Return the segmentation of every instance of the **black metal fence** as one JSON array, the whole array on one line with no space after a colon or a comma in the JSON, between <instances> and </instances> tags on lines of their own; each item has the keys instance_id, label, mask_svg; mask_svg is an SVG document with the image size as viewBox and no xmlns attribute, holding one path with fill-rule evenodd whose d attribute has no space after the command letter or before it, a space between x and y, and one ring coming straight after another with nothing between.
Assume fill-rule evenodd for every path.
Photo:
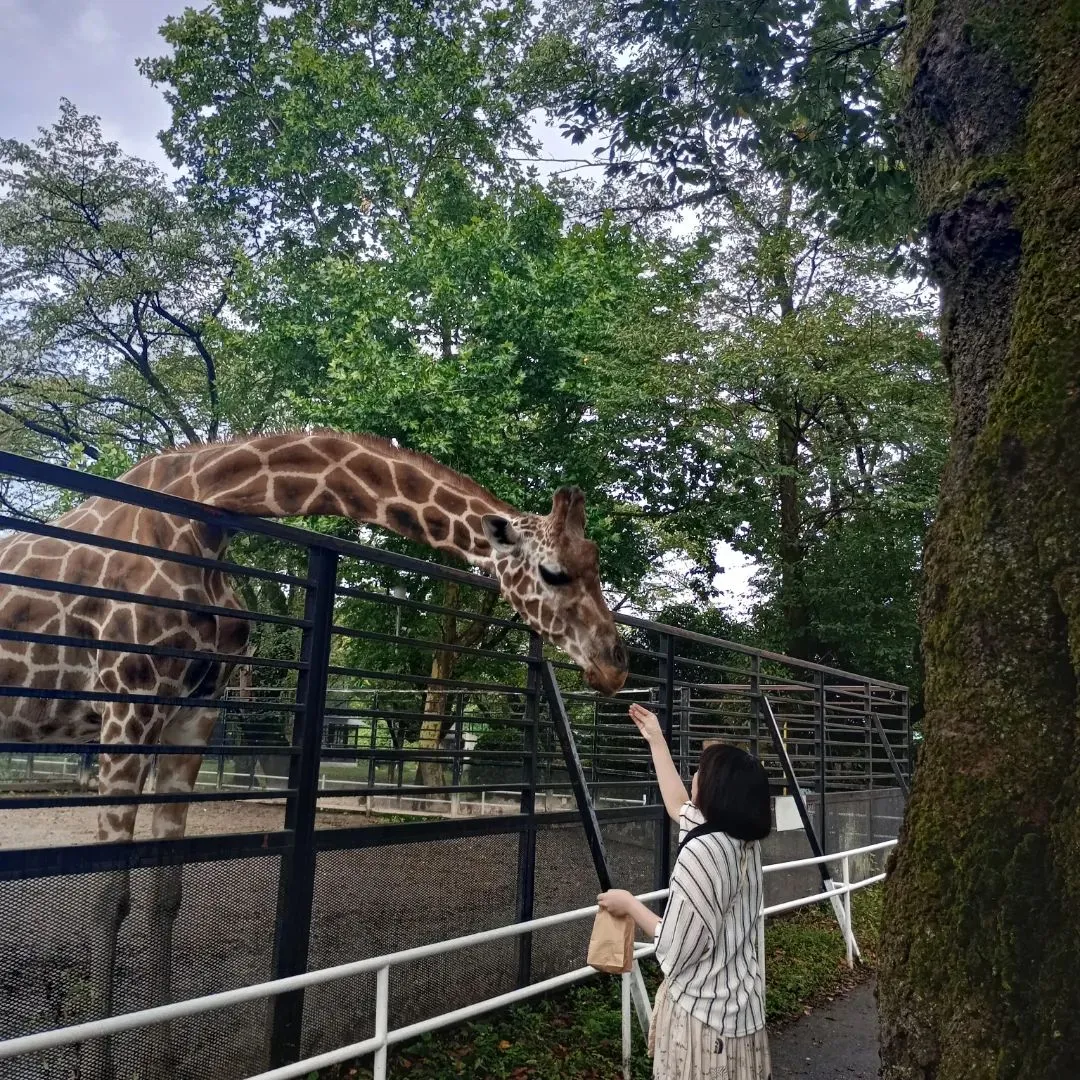
<instances>
[{"instance_id":1,"label":"black metal fence","mask_svg":"<svg viewBox=\"0 0 1080 1080\"><path fill-rule=\"evenodd\" d=\"M589 904L597 885L542 682L543 647L496 597L491 579L359 542L238 515L0 452L0 472L40 485L183 517L233 534L229 559L214 559L0 515L0 529L220 574L240 584L246 611L78 579L46 559L29 572L0 553L0 641L24 648L157 655L235 665L250 676L221 699L118 694L100 687L38 686L23 678L0 689L0 863L0 1039L92 1018L104 1000L92 952L102 932L98 894L120 874L131 882L132 913L121 922L114 960L113 1012L155 1004L155 973L145 971L164 918L170 924L171 997L178 999ZM626 716L627 700L652 702L686 778L707 739L737 741L762 758L779 795L797 787L817 793L819 840L825 844L829 794L906 786L912 760L906 688L625 615L631 671L625 690L612 700L588 692L573 665L554 661L615 880L637 890L666 884L672 843L643 744ZM373 988L359 981L175 1023L168 1061L147 1032L113 1040L116 1075L237 1077L362 1037L371 1031ZM86 706L129 700L163 710L212 708L219 719L194 791L116 796L93 791L93 760L102 751L162 755L193 752L183 745L125 746L41 741L32 746L6 736L4 716L41 717L58 700ZM580 926L526 937L476 956L458 954L418 963L412 976L395 980L394 1020L418 1019L579 965L584 945ZM82 597L174 615L248 619L257 648L252 656L210 654L132 640L89 639L69 625L3 619L5 592ZM131 804L192 803L184 839L146 839L143 825L129 844L93 844L98 810ZM13 1077L73 1076L86 1055L68 1049L15 1059ZM177 866L184 891L178 914L162 913L160 875ZM767 696L791 759L790 776L777 756L761 705Z\"/></svg>"}]
</instances>

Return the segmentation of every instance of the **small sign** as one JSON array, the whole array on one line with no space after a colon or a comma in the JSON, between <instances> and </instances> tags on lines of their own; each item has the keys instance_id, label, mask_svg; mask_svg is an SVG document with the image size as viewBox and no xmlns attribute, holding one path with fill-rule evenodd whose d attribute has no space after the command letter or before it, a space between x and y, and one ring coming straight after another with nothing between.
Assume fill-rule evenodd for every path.
<instances>
[{"instance_id":1,"label":"small sign","mask_svg":"<svg viewBox=\"0 0 1080 1080\"><path fill-rule=\"evenodd\" d=\"M775 803L776 832L799 830L803 828L802 820L799 814L795 798L791 796L776 796Z\"/></svg>"}]
</instances>

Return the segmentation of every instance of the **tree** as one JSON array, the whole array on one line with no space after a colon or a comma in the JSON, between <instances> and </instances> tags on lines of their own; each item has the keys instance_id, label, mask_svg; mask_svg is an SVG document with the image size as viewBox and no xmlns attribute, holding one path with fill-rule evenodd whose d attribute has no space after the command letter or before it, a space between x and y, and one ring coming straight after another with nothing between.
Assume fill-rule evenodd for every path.
<instances>
[{"instance_id":1,"label":"tree","mask_svg":"<svg viewBox=\"0 0 1080 1080\"><path fill-rule=\"evenodd\" d=\"M720 0L686 5L662 0L596 0L586 5L551 5L529 60L553 112L564 120L564 131L577 143L597 135L605 141L609 173L633 177L640 211L710 206L718 201L737 201L752 192L761 167L782 184L796 181L808 192L813 214L845 236L891 244L913 237L911 185L897 146L895 52L904 19L897 0L860 0L852 4L830 0L764 0L751 4Z\"/></svg>"},{"instance_id":2,"label":"tree","mask_svg":"<svg viewBox=\"0 0 1080 1080\"><path fill-rule=\"evenodd\" d=\"M755 618L759 635L774 648L802 658L872 672L881 677L915 682L915 606L921 541L933 504L946 440L944 379L925 301L899 297L881 271L881 253L830 239L814 226L805 201L789 187L770 187L764 177L759 190L714 228L715 257L701 316L711 330L711 346L697 366L690 397L677 408L696 433L683 443L698 461L703 481L682 514L694 510L702 564L709 565L711 544L724 539L764 567L756 582L763 597Z\"/></svg>"},{"instance_id":3,"label":"tree","mask_svg":"<svg viewBox=\"0 0 1080 1080\"><path fill-rule=\"evenodd\" d=\"M243 216L251 237L280 255L302 260L306 254L354 254L379 249L386 227L404 222L429 183L442 187L445 172L463 169L482 185L498 181L508 171L510 146L531 146L525 121L529 88L515 77L526 34L528 6L520 0L443 0L421 5L405 0L294 0L286 5L271 5L262 0L222 0L168 19L161 32L173 55L140 61L142 73L163 89L174 118L162 141L178 167L186 168L188 194L201 206Z\"/></svg>"},{"instance_id":4,"label":"tree","mask_svg":"<svg viewBox=\"0 0 1080 1080\"><path fill-rule=\"evenodd\" d=\"M7 420L37 435L46 454L81 452L95 460L109 442L136 456L182 442L216 438L226 422L232 385L219 369L218 352L223 334L221 316L228 298L235 249L227 229L201 223L153 166L122 153L118 145L103 140L97 117L83 116L65 99L59 121L28 145L12 140L0 141L0 270L7 292L2 411Z\"/></svg>"},{"instance_id":5,"label":"tree","mask_svg":"<svg viewBox=\"0 0 1080 1080\"><path fill-rule=\"evenodd\" d=\"M905 47L906 145L928 223L930 257L942 293L944 354L954 407L953 436L937 514L927 545L922 623L926 673L925 739L901 836L886 885L880 994L883 1070L888 1080L1075 1076L1080 1054L1080 800L1077 675L1080 670L1080 361L1080 75L1080 14L1075 4L964 3L959 0L923 0L911 6Z\"/></svg>"},{"instance_id":6,"label":"tree","mask_svg":"<svg viewBox=\"0 0 1080 1080\"><path fill-rule=\"evenodd\" d=\"M711 473L711 498L698 483L700 559L708 568L715 539L726 540L763 563L758 632L780 650L917 684L915 605L922 535L929 517L943 450L945 398L925 309L901 302L886 284L914 243L910 177L899 154L895 124L896 44L904 19L894 3L834 4L816 0L678 5L659 0L619 3L598 2L560 14L555 10L528 58L568 134L578 142L598 135L606 150L609 196L626 219L640 222L692 208L700 230L717 238L719 271L707 302L720 329L715 361L695 384L698 435L686 443L701 478ZM884 542L871 543L871 527L886 530Z\"/></svg>"}]
</instances>

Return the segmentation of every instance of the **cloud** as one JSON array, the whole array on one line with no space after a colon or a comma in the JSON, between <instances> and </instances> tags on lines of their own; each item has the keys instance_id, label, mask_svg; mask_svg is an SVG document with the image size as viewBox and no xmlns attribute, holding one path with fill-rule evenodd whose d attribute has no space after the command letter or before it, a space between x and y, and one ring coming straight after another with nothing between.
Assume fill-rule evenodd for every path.
<instances>
[{"instance_id":1,"label":"cloud","mask_svg":"<svg viewBox=\"0 0 1080 1080\"><path fill-rule=\"evenodd\" d=\"M99 7L91 6L83 10L76 20L74 26L74 35L81 43L99 48L114 43L117 35L103 11Z\"/></svg>"},{"instance_id":2,"label":"cloud","mask_svg":"<svg viewBox=\"0 0 1080 1080\"><path fill-rule=\"evenodd\" d=\"M23 35L38 27L39 21L32 2L28 4L25 0L0 0L0 20L6 37Z\"/></svg>"}]
</instances>

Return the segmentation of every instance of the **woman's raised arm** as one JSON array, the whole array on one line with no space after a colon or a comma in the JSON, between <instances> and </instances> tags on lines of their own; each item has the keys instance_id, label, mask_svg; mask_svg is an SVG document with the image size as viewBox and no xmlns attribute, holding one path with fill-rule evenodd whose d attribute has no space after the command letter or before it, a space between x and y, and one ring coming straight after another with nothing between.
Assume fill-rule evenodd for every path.
<instances>
[{"instance_id":1,"label":"woman's raised arm","mask_svg":"<svg viewBox=\"0 0 1080 1080\"><path fill-rule=\"evenodd\" d=\"M690 798L673 761L656 715L635 702L629 709L629 715L648 744L650 748L658 783L667 813L673 820L678 821L681 809Z\"/></svg>"}]
</instances>

